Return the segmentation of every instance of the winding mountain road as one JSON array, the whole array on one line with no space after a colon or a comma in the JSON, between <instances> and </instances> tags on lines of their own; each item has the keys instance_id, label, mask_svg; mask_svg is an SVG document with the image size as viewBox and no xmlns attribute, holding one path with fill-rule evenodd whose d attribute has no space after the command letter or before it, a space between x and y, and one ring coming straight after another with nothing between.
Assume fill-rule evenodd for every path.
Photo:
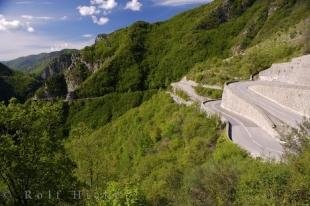
<instances>
[{"instance_id":1,"label":"winding mountain road","mask_svg":"<svg viewBox=\"0 0 310 206\"><path fill-rule=\"evenodd\" d=\"M256 81L243 81L240 82L229 84L229 88L236 94L238 95L246 101L261 108L269 115L271 119L275 118L287 124L292 127L297 127L302 121L304 117L296 112L272 101L259 94L251 89L251 86L263 85L266 86L277 86L286 87L290 85L284 83L278 82ZM310 87L302 87L294 86L303 89L308 89L310 92Z\"/></svg>"},{"instance_id":2,"label":"winding mountain road","mask_svg":"<svg viewBox=\"0 0 310 206\"><path fill-rule=\"evenodd\" d=\"M231 134L232 141L239 145L242 148L248 151L252 156L257 157L262 157L266 159L274 159L279 160L283 152L282 148L281 143L278 139L271 137L269 134L259 127L252 121L232 112L225 109L221 107L221 101L208 101L210 102L203 103L203 107L207 113L208 112L215 113L219 115L225 120L229 122L231 126Z\"/></svg>"},{"instance_id":3,"label":"winding mountain road","mask_svg":"<svg viewBox=\"0 0 310 206\"><path fill-rule=\"evenodd\" d=\"M192 101L200 103L203 111L209 114L215 114L221 117L222 121L228 122L229 128L229 137L242 148L246 150L254 157L261 157L265 159L271 159L280 160L284 151L282 145L280 138L280 133L289 131L289 128L298 128L305 118L310 116L310 54L293 59L290 63L275 64L270 68L264 71L260 72L258 80L233 82L225 84L222 100L215 101L197 94L195 89L199 84L193 81L184 78L180 81L172 84L172 88L181 90L186 93ZM205 85L204 87L218 88L217 86Z\"/></svg>"}]
</instances>

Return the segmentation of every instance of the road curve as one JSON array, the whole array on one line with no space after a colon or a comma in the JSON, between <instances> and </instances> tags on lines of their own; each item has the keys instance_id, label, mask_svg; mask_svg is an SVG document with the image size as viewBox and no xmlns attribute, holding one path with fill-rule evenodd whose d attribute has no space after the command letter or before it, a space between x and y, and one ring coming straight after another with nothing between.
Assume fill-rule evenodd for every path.
<instances>
[{"instance_id":1,"label":"road curve","mask_svg":"<svg viewBox=\"0 0 310 206\"><path fill-rule=\"evenodd\" d=\"M288 85L287 84L278 82L256 81L242 81L244 82L239 82L230 84L228 85L231 90L236 94L248 102L261 108L268 114L272 117L277 119L292 127L298 127L298 125L302 122L304 117L296 112L280 105L266 98L251 90L250 87L256 85L270 85L275 86L275 85L284 87Z\"/></svg>"},{"instance_id":2,"label":"road curve","mask_svg":"<svg viewBox=\"0 0 310 206\"><path fill-rule=\"evenodd\" d=\"M210 110L219 115L227 121L229 121L231 125L231 135L232 141L239 145L242 148L246 150L254 157L261 157L265 159L271 159L280 160L283 153L283 149L281 143L278 139L272 137L250 120L240 116L221 107L221 101L211 101L203 104L205 111L210 111Z\"/></svg>"}]
</instances>

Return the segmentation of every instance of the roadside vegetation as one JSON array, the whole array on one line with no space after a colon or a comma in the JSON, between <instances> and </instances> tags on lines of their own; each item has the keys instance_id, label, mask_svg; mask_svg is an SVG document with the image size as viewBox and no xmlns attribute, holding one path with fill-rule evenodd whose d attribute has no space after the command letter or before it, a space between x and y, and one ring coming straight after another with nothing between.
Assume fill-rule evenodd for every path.
<instances>
[{"instance_id":1,"label":"roadside vegetation","mask_svg":"<svg viewBox=\"0 0 310 206\"><path fill-rule=\"evenodd\" d=\"M283 162L264 161L252 159L248 154L230 141L226 136L218 119L214 118L208 118L194 108L189 107L177 106L167 94L159 93L137 108L133 109L99 129L93 130L83 123L71 131L70 139L67 143L67 147L78 166L75 173L79 180L88 185L88 192L93 193L99 188L108 195L108 199L100 200L91 199L89 204L99 204L108 205L114 202L124 206L128 200L133 205L247 205L265 205L280 204L297 205L309 203L309 164L310 152L309 144L302 144L300 152L294 156L288 155ZM292 147L287 147L287 151L291 151Z\"/></svg>"},{"instance_id":2,"label":"roadside vegetation","mask_svg":"<svg viewBox=\"0 0 310 206\"><path fill-rule=\"evenodd\" d=\"M175 89L175 94L179 97L186 101L190 101L191 99L186 92L180 89Z\"/></svg>"},{"instance_id":3,"label":"roadside vegetation","mask_svg":"<svg viewBox=\"0 0 310 206\"><path fill-rule=\"evenodd\" d=\"M227 138L220 122L216 117L209 118L194 107L177 106L165 92L159 92L136 108L124 107L129 111L115 110L115 117L105 121L101 117L104 113L107 99L98 100L98 104L87 102L90 107L79 104L68 105L62 102L30 102L22 105L11 99L9 106L0 105L0 152L2 160L0 164L0 192L9 192L10 198L0 197L0 203L6 205L35 205L39 204L52 205L74 204L75 201L88 205L231 205L270 205L274 204L285 205L309 205L309 163L310 158L309 135L296 129L287 141L287 153L282 162L265 161L254 159ZM84 195L81 200L73 200L71 194L63 193L59 200L39 199L25 200L23 194L25 187L33 191L51 187L56 190L69 191L79 189ZM96 115L88 116L86 110ZM68 123L73 126L69 129L65 127ZM98 200L98 193L103 194ZM116 99L110 103L115 104Z\"/></svg>"},{"instance_id":4,"label":"roadside vegetation","mask_svg":"<svg viewBox=\"0 0 310 206\"><path fill-rule=\"evenodd\" d=\"M198 95L207 97L213 99L219 99L223 96L222 95L223 90L215 89L206 88L200 85L199 84L196 88L195 86L195 91L196 91Z\"/></svg>"}]
</instances>

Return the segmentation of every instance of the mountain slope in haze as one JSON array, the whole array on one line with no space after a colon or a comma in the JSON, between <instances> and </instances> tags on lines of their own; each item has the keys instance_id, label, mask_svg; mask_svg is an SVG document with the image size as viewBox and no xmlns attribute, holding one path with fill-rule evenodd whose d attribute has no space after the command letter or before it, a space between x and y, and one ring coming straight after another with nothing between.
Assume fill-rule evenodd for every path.
<instances>
[{"instance_id":1,"label":"mountain slope in haze","mask_svg":"<svg viewBox=\"0 0 310 206\"><path fill-rule=\"evenodd\" d=\"M32 55L18 58L13 60L3 62L4 64L13 69L19 71L27 72L32 73L39 73L43 71L51 62L52 60L61 56L61 55L70 54L74 52L76 52L76 50L65 49L65 50L48 53L44 53L36 55Z\"/></svg>"},{"instance_id":2,"label":"mountain slope in haze","mask_svg":"<svg viewBox=\"0 0 310 206\"><path fill-rule=\"evenodd\" d=\"M39 88L41 84L40 81L33 76L19 72L13 71L6 66L1 63L0 64L0 101L7 101L12 98L14 97L22 101L24 101L28 98L32 96L34 94L35 90Z\"/></svg>"}]
</instances>

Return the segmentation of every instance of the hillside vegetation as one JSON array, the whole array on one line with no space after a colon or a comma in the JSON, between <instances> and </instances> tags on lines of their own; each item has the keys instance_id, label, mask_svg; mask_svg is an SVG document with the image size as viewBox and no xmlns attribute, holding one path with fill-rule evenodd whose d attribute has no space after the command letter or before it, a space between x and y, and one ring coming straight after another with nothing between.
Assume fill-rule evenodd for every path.
<instances>
[{"instance_id":1,"label":"hillside vegetation","mask_svg":"<svg viewBox=\"0 0 310 206\"><path fill-rule=\"evenodd\" d=\"M76 50L63 50L58 52L44 53L36 55L32 55L18 58L10 61L3 62L4 64L13 69L19 71L38 74L42 72L48 65L52 63L53 60L58 58L63 55L70 54L74 52L76 52Z\"/></svg>"},{"instance_id":2,"label":"hillside vegetation","mask_svg":"<svg viewBox=\"0 0 310 206\"><path fill-rule=\"evenodd\" d=\"M96 43L79 51L69 50L20 58L6 63L13 68L18 68L25 70L37 71L44 81L53 82L55 78L62 79L62 84L48 84L37 92L37 96L43 98L64 97L68 91L75 91L77 98L97 97L116 92L120 93L153 89L165 88L185 75L198 82L202 83L222 85L226 81L237 79L248 79L250 75L254 74L269 67L272 63L285 61L292 57L298 56L309 52L309 40L310 36L309 25L310 19L309 13L310 5L309 1L299 0L278 0L274 1L264 0L257 1L253 0L215 0L208 4L180 14L167 21L150 24L142 21L137 22L130 26L116 31L110 34L102 34L98 36ZM63 84L67 84L67 89L63 88ZM60 91L53 95L54 90Z\"/></svg>"},{"instance_id":3,"label":"hillside vegetation","mask_svg":"<svg viewBox=\"0 0 310 206\"><path fill-rule=\"evenodd\" d=\"M304 144L299 157L291 156L286 163L263 162L259 160L253 160L243 151L235 145L224 135L219 122L216 118L208 118L194 108L190 108L177 106L167 94L159 93L137 108L133 109L102 127L93 131L87 124L87 120L71 131L71 137L67 143L67 147L73 159L77 164L76 175L80 180L88 185L86 192L91 193L96 193L99 187L101 193L107 194L106 198L98 200L94 198L87 201L90 205L171 205L270 205L274 204L285 205L296 205L309 203L309 180L310 176L308 162L310 157L309 142Z\"/></svg>"},{"instance_id":4,"label":"hillside vegetation","mask_svg":"<svg viewBox=\"0 0 310 206\"><path fill-rule=\"evenodd\" d=\"M53 101L28 101L24 104L18 104L15 98L0 105L0 194L8 191L9 198L0 197L0 205L80 205L129 206L150 205L155 206L174 205L178 206L235 205L310 205L310 151L309 136L305 131L310 130L310 125L305 125L303 130L297 130L287 136L286 153L281 162L256 160L229 140L221 122L217 117L209 117L199 111L195 105L188 107L177 105L164 90L173 81L178 80L185 75L201 83L219 85L228 80L244 79L276 62L309 52L309 1L301 0L216 0L211 3L180 14L167 21L151 24L141 21L107 35L101 35L101 39L94 44L79 51L69 69L64 69L68 62L59 61L63 56L57 59L46 82L37 92L44 96L46 91L60 98ZM0 100L7 100L12 97L26 97L36 81L33 76L15 72L0 64ZM52 189L53 194L59 190L63 191L58 199L25 199L21 192L26 189L37 191ZM199 93L214 98L221 97L221 91L198 87ZM67 102L61 100L69 89L75 90L78 99ZM81 199L72 199L71 190L81 191ZM66 54L64 59L69 59L70 55Z\"/></svg>"},{"instance_id":5,"label":"hillside vegetation","mask_svg":"<svg viewBox=\"0 0 310 206\"><path fill-rule=\"evenodd\" d=\"M156 89L151 91L140 92L118 93L112 93L99 98L74 101L69 103L68 119L67 123L68 127L73 128L78 127L81 122L82 122L88 127L92 129L96 129L101 127L122 115L132 108L140 106L143 102L147 101L152 95L156 94Z\"/></svg>"},{"instance_id":6,"label":"hillside vegetation","mask_svg":"<svg viewBox=\"0 0 310 206\"><path fill-rule=\"evenodd\" d=\"M226 1L216 0L209 4L179 15L167 21L153 24L138 22L127 28L119 30L103 37L101 41L80 51L83 59L93 65L97 66L96 72L83 82L77 92L80 97L99 96L112 92L123 92L167 87L171 82L177 80L190 71L194 79L214 84L221 84L225 81L237 78L249 78L250 75L267 68L275 61L282 61L287 58L309 52L307 44L309 33L307 25L309 25L309 2L301 0L285 0L271 1L265 0L255 1L251 0L233 1ZM226 61L228 57L233 57Z\"/></svg>"},{"instance_id":7,"label":"hillside vegetation","mask_svg":"<svg viewBox=\"0 0 310 206\"><path fill-rule=\"evenodd\" d=\"M4 65L0 63L0 101L6 101L6 102L13 97L20 99L21 101L25 101L27 98L31 97L36 89L41 85L39 81L33 76L24 74L20 72L17 72L13 71Z\"/></svg>"}]
</instances>

